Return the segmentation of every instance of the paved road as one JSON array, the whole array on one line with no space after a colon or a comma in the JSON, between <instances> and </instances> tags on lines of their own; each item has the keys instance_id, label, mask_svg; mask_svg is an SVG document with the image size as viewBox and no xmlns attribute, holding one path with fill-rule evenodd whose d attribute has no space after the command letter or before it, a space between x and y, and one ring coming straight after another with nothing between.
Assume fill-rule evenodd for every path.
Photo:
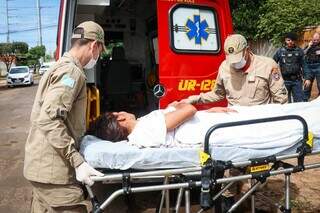
<instances>
[{"instance_id":1,"label":"paved road","mask_svg":"<svg viewBox=\"0 0 320 213\"><path fill-rule=\"evenodd\" d=\"M0 212L12 213L27 212L31 201L31 189L29 184L22 176L24 152L24 148L29 126L29 117L37 86L33 86L10 88L0 87L0 191L1 189L0 198Z\"/></svg>"}]
</instances>

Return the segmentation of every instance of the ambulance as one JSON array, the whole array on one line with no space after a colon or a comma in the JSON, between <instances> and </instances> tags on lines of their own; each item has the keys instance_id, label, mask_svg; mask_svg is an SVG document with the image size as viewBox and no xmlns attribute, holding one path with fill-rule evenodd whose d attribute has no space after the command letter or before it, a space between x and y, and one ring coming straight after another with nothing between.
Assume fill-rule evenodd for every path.
<instances>
[{"instance_id":1,"label":"ambulance","mask_svg":"<svg viewBox=\"0 0 320 213\"><path fill-rule=\"evenodd\" d=\"M228 0L61 0L59 16L57 41L56 60L71 47L70 39L74 28L81 22L90 20L96 22L102 26L105 32L105 40L107 52L103 53L94 69L86 71L87 75L89 100L88 104L89 112L88 116L96 116L105 111L115 111L124 110L142 115L153 110L166 107L171 102L185 98L191 95L212 90L219 66L224 59L223 43L226 37L232 33L232 22ZM221 102L214 105L222 105L227 102ZM202 109L206 106L197 106Z\"/></svg>"}]
</instances>

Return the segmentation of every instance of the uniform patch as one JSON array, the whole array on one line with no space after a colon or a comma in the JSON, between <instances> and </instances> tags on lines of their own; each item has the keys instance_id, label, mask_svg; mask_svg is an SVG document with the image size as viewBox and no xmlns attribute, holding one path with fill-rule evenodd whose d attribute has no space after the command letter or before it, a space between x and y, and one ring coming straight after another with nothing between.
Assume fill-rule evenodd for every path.
<instances>
[{"instance_id":1,"label":"uniform patch","mask_svg":"<svg viewBox=\"0 0 320 213\"><path fill-rule=\"evenodd\" d=\"M67 86L71 88L73 88L75 83L75 80L68 75L64 75L61 81L63 85Z\"/></svg>"},{"instance_id":2,"label":"uniform patch","mask_svg":"<svg viewBox=\"0 0 320 213\"><path fill-rule=\"evenodd\" d=\"M272 79L276 81L278 81L280 79L280 75L279 70L278 68L273 68L272 71Z\"/></svg>"}]
</instances>

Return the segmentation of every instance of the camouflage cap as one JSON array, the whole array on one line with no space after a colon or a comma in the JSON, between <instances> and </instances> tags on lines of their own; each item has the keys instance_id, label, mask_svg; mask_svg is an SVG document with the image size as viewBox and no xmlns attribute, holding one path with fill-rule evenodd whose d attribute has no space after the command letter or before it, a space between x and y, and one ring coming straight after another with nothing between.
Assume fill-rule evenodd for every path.
<instances>
[{"instance_id":1,"label":"camouflage cap","mask_svg":"<svg viewBox=\"0 0 320 213\"><path fill-rule=\"evenodd\" d=\"M85 21L87 22L83 22L76 27L73 32L72 37L73 38L83 38L93 40L95 40L101 43L102 43L104 52L106 49L104 39L104 31L102 27L98 24L92 21Z\"/></svg>"},{"instance_id":2,"label":"camouflage cap","mask_svg":"<svg viewBox=\"0 0 320 213\"><path fill-rule=\"evenodd\" d=\"M227 37L224 44L224 49L226 56L226 60L228 64L231 64L240 62L242 57L243 57L243 53L242 51L248 46L247 41L244 36L243 36L239 34L234 34Z\"/></svg>"}]
</instances>

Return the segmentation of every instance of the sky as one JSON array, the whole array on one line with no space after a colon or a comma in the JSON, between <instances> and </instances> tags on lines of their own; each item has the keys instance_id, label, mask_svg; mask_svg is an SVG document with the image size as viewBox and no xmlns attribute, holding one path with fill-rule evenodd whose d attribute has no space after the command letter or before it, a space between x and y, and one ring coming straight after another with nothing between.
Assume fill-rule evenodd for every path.
<instances>
[{"instance_id":1,"label":"sky","mask_svg":"<svg viewBox=\"0 0 320 213\"><path fill-rule=\"evenodd\" d=\"M6 11L6 2L8 2L9 13L9 20L10 42L16 41L20 41L28 43L29 48L38 45L39 41L38 34L38 21L37 4L37 0L0 0L0 42L7 42L7 34ZM42 37L43 45L46 45L47 53L52 54L56 47L56 39L59 9L60 0L40 0L41 11L42 33Z\"/></svg>"}]
</instances>

